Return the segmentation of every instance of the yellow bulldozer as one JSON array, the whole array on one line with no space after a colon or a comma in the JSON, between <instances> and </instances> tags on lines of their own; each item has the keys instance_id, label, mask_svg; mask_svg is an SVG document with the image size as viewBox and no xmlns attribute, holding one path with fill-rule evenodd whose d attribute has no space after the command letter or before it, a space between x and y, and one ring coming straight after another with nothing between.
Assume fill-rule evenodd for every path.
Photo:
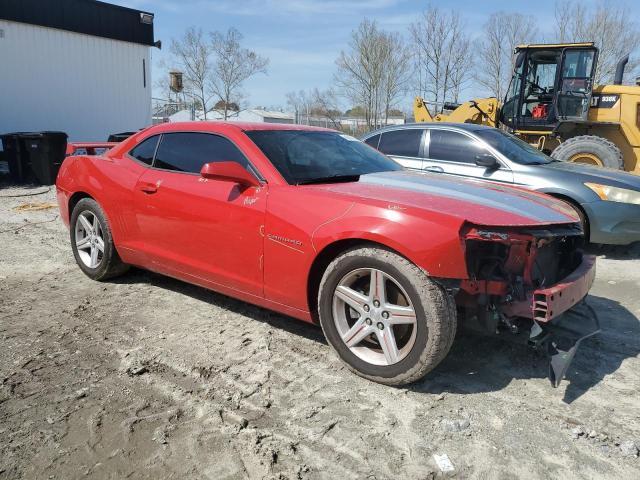
<instances>
[{"instance_id":1,"label":"yellow bulldozer","mask_svg":"<svg viewBox=\"0 0 640 480\"><path fill-rule=\"evenodd\" d=\"M472 123L504 128L559 160L584 163L628 171L640 174L640 81L633 86L621 85L628 56L619 60L612 85L593 85L599 51L593 43L573 43L568 44L531 44L515 47L514 69L509 88L502 104L495 98L476 99L459 105L446 103L443 108L449 112L432 115L422 97L415 98L414 113L416 122L439 122Z\"/></svg>"}]
</instances>

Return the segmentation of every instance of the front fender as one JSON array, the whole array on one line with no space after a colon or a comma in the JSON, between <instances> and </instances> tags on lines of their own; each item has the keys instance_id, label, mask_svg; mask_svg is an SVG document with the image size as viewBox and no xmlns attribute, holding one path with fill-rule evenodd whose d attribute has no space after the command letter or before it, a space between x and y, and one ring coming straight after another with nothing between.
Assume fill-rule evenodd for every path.
<instances>
[{"instance_id":1,"label":"front fender","mask_svg":"<svg viewBox=\"0 0 640 480\"><path fill-rule=\"evenodd\" d=\"M567 189L554 187L555 188L544 188L536 190L537 191L557 198L560 197L564 197L580 205L593 201L600 200L598 196L593 192L589 191L584 193L587 195L580 194L576 194L576 192ZM588 187L584 187L585 191Z\"/></svg>"},{"instance_id":2,"label":"front fender","mask_svg":"<svg viewBox=\"0 0 640 480\"><path fill-rule=\"evenodd\" d=\"M399 253L426 271L429 275L437 277L463 279L467 278L467 272L463 245L460 238L461 220L443 215L437 215L437 218L425 218L406 211L380 207L374 208L355 205L350 209L349 213L323 225L314 232L311 241L316 252L320 252L333 243L344 240L362 240L374 242L385 246Z\"/></svg>"}]
</instances>

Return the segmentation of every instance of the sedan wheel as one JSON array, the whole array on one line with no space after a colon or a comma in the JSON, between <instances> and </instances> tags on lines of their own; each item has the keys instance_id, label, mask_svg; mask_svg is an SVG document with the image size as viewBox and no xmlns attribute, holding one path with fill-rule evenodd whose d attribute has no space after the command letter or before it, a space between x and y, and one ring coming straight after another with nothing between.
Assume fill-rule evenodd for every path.
<instances>
[{"instance_id":1,"label":"sedan wheel","mask_svg":"<svg viewBox=\"0 0 640 480\"><path fill-rule=\"evenodd\" d=\"M415 342L417 326L416 321L416 314L409 297L397 280L379 269L356 269L345 276L339 283L334 293L333 310L334 321L341 337L345 344L356 356L369 363L376 365L393 365L404 359L411 350Z\"/></svg>"},{"instance_id":2,"label":"sedan wheel","mask_svg":"<svg viewBox=\"0 0 640 480\"><path fill-rule=\"evenodd\" d=\"M75 230L75 241L79 256L82 262L88 267L94 269L99 266L104 256L104 251L105 247L103 235L103 229L97 216L92 212L87 210L79 214L76 221Z\"/></svg>"},{"instance_id":3,"label":"sedan wheel","mask_svg":"<svg viewBox=\"0 0 640 480\"><path fill-rule=\"evenodd\" d=\"M338 256L326 269L319 288L318 311L322 328L328 341L345 363L360 376L389 385L398 385L410 383L421 378L441 361L449 350L455 336L456 326L455 304L452 297L439 285L430 279L424 271L396 253L377 247L354 248Z\"/></svg>"}]
</instances>

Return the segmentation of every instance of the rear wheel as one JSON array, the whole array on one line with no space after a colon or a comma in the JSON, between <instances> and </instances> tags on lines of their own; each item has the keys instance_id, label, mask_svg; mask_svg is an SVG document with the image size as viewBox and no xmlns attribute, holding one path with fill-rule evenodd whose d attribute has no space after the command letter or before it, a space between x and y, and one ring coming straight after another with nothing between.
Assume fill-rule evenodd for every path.
<instances>
[{"instance_id":1,"label":"rear wheel","mask_svg":"<svg viewBox=\"0 0 640 480\"><path fill-rule=\"evenodd\" d=\"M358 375L384 384L397 385L410 383L421 378L438 364L447 354L455 337L456 325L455 304L448 294L419 268L404 258L392 252L378 248L358 248L346 252L334 260L325 271L319 290L319 312L321 325L328 341L341 358Z\"/></svg>"},{"instance_id":2,"label":"rear wheel","mask_svg":"<svg viewBox=\"0 0 640 480\"><path fill-rule=\"evenodd\" d=\"M110 228L103 210L96 201L90 198L83 198L76 205L73 210L70 221L70 233L72 248L77 264L86 275L95 280L105 280L124 273L128 268L121 260L114 246Z\"/></svg>"},{"instance_id":3,"label":"rear wheel","mask_svg":"<svg viewBox=\"0 0 640 480\"><path fill-rule=\"evenodd\" d=\"M621 150L612 142L601 137L590 135L584 135L570 138L563 142L552 152L551 156L556 159L563 161L587 164L597 166L624 170L624 164Z\"/></svg>"}]
</instances>

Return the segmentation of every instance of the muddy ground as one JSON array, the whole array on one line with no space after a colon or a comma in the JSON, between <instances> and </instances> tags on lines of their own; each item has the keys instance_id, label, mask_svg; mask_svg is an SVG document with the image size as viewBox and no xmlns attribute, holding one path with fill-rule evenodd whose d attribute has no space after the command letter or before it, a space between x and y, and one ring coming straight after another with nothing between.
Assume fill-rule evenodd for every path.
<instances>
[{"instance_id":1,"label":"muddy ground","mask_svg":"<svg viewBox=\"0 0 640 480\"><path fill-rule=\"evenodd\" d=\"M496 339L460 336L446 360L425 380L409 388L391 388L366 381L350 373L333 354L316 327L171 279L137 270L109 283L97 283L84 276L74 262L65 228L55 209L15 211L27 202L54 202L54 192L28 197L6 197L40 190L0 187L0 479L146 478L207 479L266 478L463 478L640 478L640 371L640 248L599 250L598 276L589 300L600 316L603 333L584 342L564 384L554 390L546 378L546 361L524 347ZM456 470L443 475L432 455L447 454Z\"/></svg>"}]
</instances>

